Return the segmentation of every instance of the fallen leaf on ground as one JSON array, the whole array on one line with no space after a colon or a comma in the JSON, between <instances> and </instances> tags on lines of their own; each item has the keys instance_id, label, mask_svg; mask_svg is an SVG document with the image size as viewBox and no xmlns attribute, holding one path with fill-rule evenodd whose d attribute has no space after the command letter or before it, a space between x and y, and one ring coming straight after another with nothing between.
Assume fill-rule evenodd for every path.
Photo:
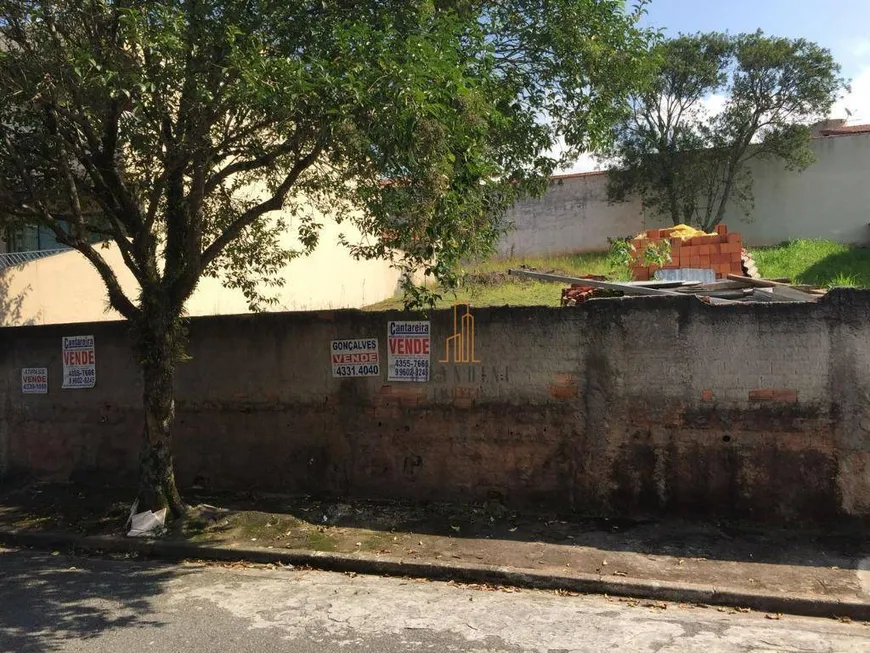
<instances>
[{"instance_id":1,"label":"fallen leaf on ground","mask_svg":"<svg viewBox=\"0 0 870 653\"><path fill-rule=\"evenodd\" d=\"M616 571L612 573L615 576L619 576L623 577L627 576L627 573L619 571Z\"/></svg>"},{"instance_id":2,"label":"fallen leaf on ground","mask_svg":"<svg viewBox=\"0 0 870 653\"><path fill-rule=\"evenodd\" d=\"M782 616L779 612L775 614L766 614L765 617L766 619L775 620L779 620L783 617Z\"/></svg>"}]
</instances>

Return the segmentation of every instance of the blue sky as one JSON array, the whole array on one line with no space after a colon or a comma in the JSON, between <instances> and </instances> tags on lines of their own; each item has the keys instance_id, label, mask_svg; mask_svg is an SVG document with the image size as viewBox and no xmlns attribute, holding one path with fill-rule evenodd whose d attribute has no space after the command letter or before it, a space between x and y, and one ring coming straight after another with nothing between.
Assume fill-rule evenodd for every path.
<instances>
[{"instance_id":1,"label":"blue sky","mask_svg":"<svg viewBox=\"0 0 870 653\"><path fill-rule=\"evenodd\" d=\"M646 7L645 25L663 29L667 35L674 36L680 33L719 31L732 33L751 32L761 28L766 34L796 38L806 38L829 49L842 68L842 75L851 82L851 93L835 104L830 116L847 118L846 109L852 112L851 124L870 123L870 0L652 0ZM584 155L568 170L573 172L598 169L598 164L589 155ZM718 103L714 97L709 106L714 108ZM634 0L628 0L628 5L634 5Z\"/></svg>"},{"instance_id":2,"label":"blue sky","mask_svg":"<svg viewBox=\"0 0 870 653\"><path fill-rule=\"evenodd\" d=\"M794 38L804 37L830 49L843 68L844 76L855 79L870 66L870 0L654 0L647 6L646 25L664 28L669 35L702 31L727 31L733 33L753 31L759 28L769 34Z\"/></svg>"}]
</instances>

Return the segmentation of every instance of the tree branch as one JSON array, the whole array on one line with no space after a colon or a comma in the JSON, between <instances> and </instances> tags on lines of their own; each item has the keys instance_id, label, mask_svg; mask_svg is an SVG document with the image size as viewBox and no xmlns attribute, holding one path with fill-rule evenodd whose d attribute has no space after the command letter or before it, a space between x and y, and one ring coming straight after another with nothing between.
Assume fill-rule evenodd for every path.
<instances>
[{"instance_id":1,"label":"tree branch","mask_svg":"<svg viewBox=\"0 0 870 653\"><path fill-rule=\"evenodd\" d=\"M258 157L229 164L209 177L205 185L204 194L208 195L224 181L235 174L251 171L274 164L280 157L293 152L299 144L298 136L285 141L271 150Z\"/></svg>"},{"instance_id":2,"label":"tree branch","mask_svg":"<svg viewBox=\"0 0 870 653\"><path fill-rule=\"evenodd\" d=\"M206 248L202 257L203 267L207 266L219 255L229 242L233 240L248 226L264 214L281 208L288 193L302 172L314 163L324 148L324 144L318 144L305 156L297 160L293 167L271 198L252 207L246 211Z\"/></svg>"},{"instance_id":3,"label":"tree branch","mask_svg":"<svg viewBox=\"0 0 870 653\"><path fill-rule=\"evenodd\" d=\"M111 306L126 318L131 320L136 318L140 311L130 299L126 296L114 271L100 254L91 246L89 242L78 235L73 239L60 227L59 222L43 203L30 178L30 174L16 149L9 139L8 135L4 134L4 140L8 152L13 161L37 211L41 222L54 232L57 241L75 249L84 255L97 271L106 286Z\"/></svg>"}]
</instances>

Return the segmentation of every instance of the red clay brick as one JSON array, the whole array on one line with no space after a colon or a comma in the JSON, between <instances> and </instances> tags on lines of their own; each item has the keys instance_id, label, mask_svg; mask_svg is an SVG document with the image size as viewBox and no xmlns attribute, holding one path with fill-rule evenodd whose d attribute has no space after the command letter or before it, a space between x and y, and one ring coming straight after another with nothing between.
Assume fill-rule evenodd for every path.
<instances>
[{"instance_id":1,"label":"red clay brick","mask_svg":"<svg viewBox=\"0 0 870 653\"><path fill-rule=\"evenodd\" d=\"M722 235L726 235L727 233L727 226L723 224L719 224L716 228L717 234Z\"/></svg>"},{"instance_id":2,"label":"red clay brick","mask_svg":"<svg viewBox=\"0 0 870 653\"><path fill-rule=\"evenodd\" d=\"M773 398L773 389L756 389L754 390L750 390L748 394L748 399L751 401L765 401L769 400Z\"/></svg>"},{"instance_id":3,"label":"red clay brick","mask_svg":"<svg viewBox=\"0 0 870 653\"><path fill-rule=\"evenodd\" d=\"M741 252L737 251L739 252L732 252L730 256L732 263L741 263Z\"/></svg>"},{"instance_id":4,"label":"red clay brick","mask_svg":"<svg viewBox=\"0 0 870 653\"><path fill-rule=\"evenodd\" d=\"M787 402L797 402L798 395L796 390L790 389L773 389L772 399L776 401Z\"/></svg>"},{"instance_id":5,"label":"red clay brick","mask_svg":"<svg viewBox=\"0 0 870 653\"><path fill-rule=\"evenodd\" d=\"M714 400L715 395L712 389L705 389L701 391L701 397L702 401L709 402Z\"/></svg>"},{"instance_id":6,"label":"red clay brick","mask_svg":"<svg viewBox=\"0 0 870 653\"><path fill-rule=\"evenodd\" d=\"M700 249L699 254L702 256L709 256L711 252L710 251L710 246L708 245L703 245L698 249Z\"/></svg>"},{"instance_id":7,"label":"red clay brick","mask_svg":"<svg viewBox=\"0 0 870 653\"><path fill-rule=\"evenodd\" d=\"M740 234L736 233L731 233L729 234L728 235L728 242L731 243L739 243L741 242L741 238Z\"/></svg>"}]
</instances>

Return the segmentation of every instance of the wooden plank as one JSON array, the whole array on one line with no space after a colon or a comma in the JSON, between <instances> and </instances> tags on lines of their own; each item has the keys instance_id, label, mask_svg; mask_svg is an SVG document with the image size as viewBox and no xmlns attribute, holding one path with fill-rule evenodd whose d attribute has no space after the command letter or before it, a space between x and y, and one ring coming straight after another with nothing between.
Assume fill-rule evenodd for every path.
<instances>
[{"instance_id":1,"label":"wooden plank","mask_svg":"<svg viewBox=\"0 0 870 653\"><path fill-rule=\"evenodd\" d=\"M694 286L702 283L699 281L680 281L682 280L664 281L653 280L651 281L637 281L625 282L626 285L658 288L672 288Z\"/></svg>"},{"instance_id":2,"label":"wooden plank","mask_svg":"<svg viewBox=\"0 0 870 653\"><path fill-rule=\"evenodd\" d=\"M628 295L650 295L673 296L683 296L675 291L611 282L606 282L566 276L510 269L508 275L525 277L539 280L565 284L575 284L598 288L621 291Z\"/></svg>"},{"instance_id":3,"label":"wooden plank","mask_svg":"<svg viewBox=\"0 0 870 653\"><path fill-rule=\"evenodd\" d=\"M701 284L691 287L682 287L676 290L679 292L687 294L692 294L696 292L707 291L711 291L734 290L751 288L750 284L734 281L729 281L718 281L713 283Z\"/></svg>"},{"instance_id":4,"label":"wooden plank","mask_svg":"<svg viewBox=\"0 0 870 653\"><path fill-rule=\"evenodd\" d=\"M742 289L718 290L699 290L695 292L684 293L684 294L698 296L711 297L715 297L723 299L728 299L739 300L751 296L753 293L753 289L749 288Z\"/></svg>"},{"instance_id":5,"label":"wooden plank","mask_svg":"<svg viewBox=\"0 0 870 653\"><path fill-rule=\"evenodd\" d=\"M779 297L789 301L810 302L814 302L818 300L820 296L811 294L785 285L773 287L772 289L772 293L775 297Z\"/></svg>"},{"instance_id":6,"label":"wooden plank","mask_svg":"<svg viewBox=\"0 0 870 653\"><path fill-rule=\"evenodd\" d=\"M752 286L769 288L784 285L777 282L765 279L756 279L734 274L728 274L727 279L734 281L739 281Z\"/></svg>"}]
</instances>

